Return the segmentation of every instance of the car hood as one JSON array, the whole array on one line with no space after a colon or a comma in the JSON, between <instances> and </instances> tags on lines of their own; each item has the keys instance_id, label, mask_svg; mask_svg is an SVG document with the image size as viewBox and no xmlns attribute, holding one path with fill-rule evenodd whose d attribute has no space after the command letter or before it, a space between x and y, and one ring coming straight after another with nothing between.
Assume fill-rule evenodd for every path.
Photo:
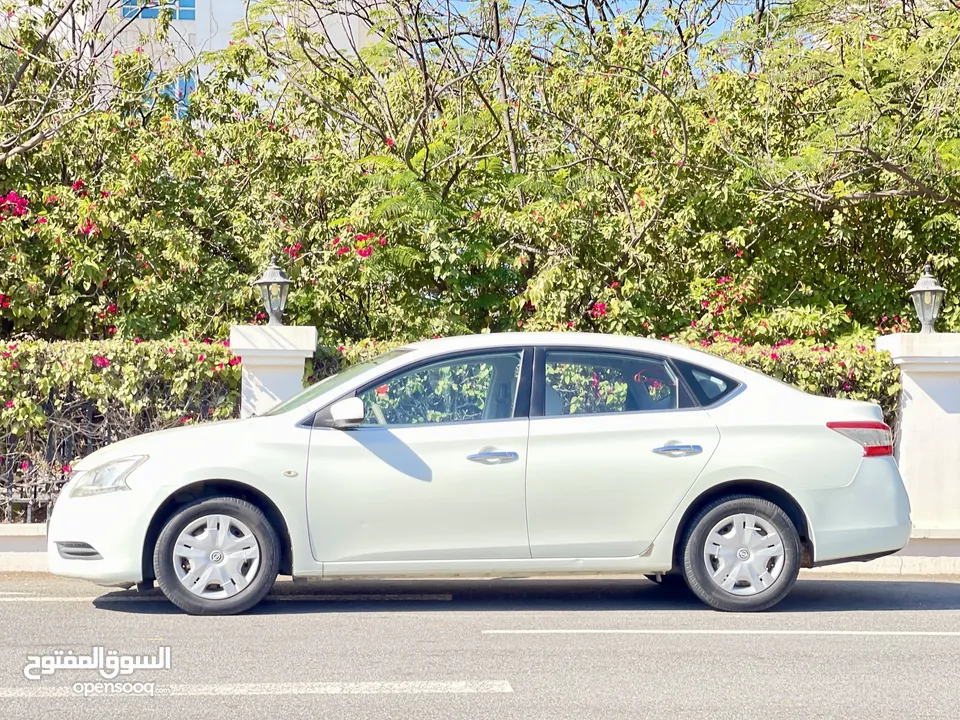
<instances>
[{"instance_id":1,"label":"car hood","mask_svg":"<svg viewBox=\"0 0 960 720\"><path fill-rule=\"evenodd\" d=\"M247 418L204 423L196 425L180 427L147 433L119 441L98 450L80 460L73 468L75 472L82 472L117 459L138 455L155 457L174 452L181 456L194 450L200 450L218 447L220 441L228 441L235 448L237 442L241 442L246 432L254 431L256 424L265 420L261 418Z\"/></svg>"}]
</instances>

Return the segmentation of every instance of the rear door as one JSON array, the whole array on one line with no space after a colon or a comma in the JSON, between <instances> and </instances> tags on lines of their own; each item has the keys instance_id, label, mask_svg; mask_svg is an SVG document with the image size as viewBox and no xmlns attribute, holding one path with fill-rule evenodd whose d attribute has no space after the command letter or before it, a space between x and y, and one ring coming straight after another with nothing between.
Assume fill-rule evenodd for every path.
<instances>
[{"instance_id":1,"label":"rear door","mask_svg":"<svg viewBox=\"0 0 960 720\"><path fill-rule=\"evenodd\" d=\"M688 388L665 358L604 350L547 347L536 349L526 484L527 520L533 558L589 558L641 556L694 482L719 443L719 430L707 414L698 406Z\"/></svg>"}]
</instances>

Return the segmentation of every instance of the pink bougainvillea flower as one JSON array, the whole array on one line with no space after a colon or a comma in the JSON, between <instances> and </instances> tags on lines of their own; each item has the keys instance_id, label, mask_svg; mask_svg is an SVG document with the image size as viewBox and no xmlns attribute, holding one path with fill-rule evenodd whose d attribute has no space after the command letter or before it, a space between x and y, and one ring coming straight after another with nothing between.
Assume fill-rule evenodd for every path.
<instances>
[{"instance_id":1,"label":"pink bougainvillea flower","mask_svg":"<svg viewBox=\"0 0 960 720\"><path fill-rule=\"evenodd\" d=\"M68 464L64 464L62 467L62 472L68 474L72 471L72 467Z\"/></svg>"},{"instance_id":2,"label":"pink bougainvillea flower","mask_svg":"<svg viewBox=\"0 0 960 720\"><path fill-rule=\"evenodd\" d=\"M5 407L9 408L13 408L15 406L15 402L12 400L7 400L5 404Z\"/></svg>"},{"instance_id":3,"label":"pink bougainvillea flower","mask_svg":"<svg viewBox=\"0 0 960 720\"><path fill-rule=\"evenodd\" d=\"M85 182L81 179L77 179L72 183L71 188L73 191L78 192L85 188Z\"/></svg>"},{"instance_id":4,"label":"pink bougainvillea flower","mask_svg":"<svg viewBox=\"0 0 960 720\"><path fill-rule=\"evenodd\" d=\"M93 361L94 365L99 368L104 368L110 366L111 362L109 359L104 356L96 355L98 356L94 356Z\"/></svg>"},{"instance_id":5,"label":"pink bougainvillea flower","mask_svg":"<svg viewBox=\"0 0 960 720\"><path fill-rule=\"evenodd\" d=\"M198 357L197 362L203 362L206 358L206 356L205 355L201 353Z\"/></svg>"},{"instance_id":6,"label":"pink bougainvillea flower","mask_svg":"<svg viewBox=\"0 0 960 720\"><path fill-rule=\"evenodd\" d=\"M37 218L37 224L45 224L49 221L46 217L40 216L42 217Z\"/></svg>"},{"instance_id":7,"label":"pink bougainvillea flower","mask_svg":"<svg viewBox=\"0 0 960 720\"><path fill-rule=\"evenodd\" d=\"M108 333L110 334L114 334L117 332L117 328L114 326L110 326L108 329Z\"/></svg>"},{"instance_id":8,"label":"pink bougainvillea flower","mask_svg":"<svg viewBox=\"0 0 960 720\"><path fill-rule=\"evenodd\" d=\"M86 218L81 226L78 230L79 233L85 236L95 235L100 233L100 229L90 218Z\"/></svg>"},{"instance_id":9,"label":"pink bougainvillea flower","mask_svg":"<svg viewBox=\"0 0 960 720\"><path fill-rule=\"evenodd\" d=\"M116 315L118 311L118 306L115 304L110 304L107 308L107 312L111 314Z\"/></svg>"},{"instance_id":10,"label":"pink bougainvillea flower","mask_svg":"<svg viewBox=\"0 0 960 720\"><path fill-rule=\"evenodd\" d=\"M394 147L395 143L393 139L388 137L385 142L387 146L391 148Z\"/></svg>"},{"instance_id":11,"label":"pink bougainvillea flower","mask_svg":"<svg viewBox=\"0 0 960 720\"><path fill-rule=\"evenodd\" d=\"M30 465L29 461L23 461L20 466L22 470L26 470L29 469Z\"/></svg>"},{"instance_id":12,"label":"pink bougainvillea flower","mask_svg":"<svg viewBox=\"0 0 960 720\"><path fill-rule=\"evenodd\" d=\"M368 246L358 248L357 253L360 257L365 257L363 258L369 257L372 253L372 248Z\"/></svg>"},{"instance_id":13,"label":"pink bougainvillea flower","mask_svg":"<svg viewBox=\"0 0 960 720\"><path fill-rule=\"evenodd\" d=\"M605 316L607 313L607 308L606 303L602 302L595 302L591 309L591 314L594 318Z\"/></svg>"},{"instance_id":14,"label":"pink bougainvillea flower","mask_svg":"<svg viewBox=\"0 0 960 720\"><path fill-rule=\"evenodd\" d=\"M234 366L240 364L242 360L240 356L234 356L228 361L230 366Z\"/></svg>"},{"instance_id":15,"label":"pink bougainvillea flower","mask_svg":"<svg viewBox=\"0 0 960 720\"><path fill-rule=\"evenodd\" d=\"M341 256L350 252L350 248L346 246L341 246L337 251L337 256Z\"/></svg>"}]
</instances>

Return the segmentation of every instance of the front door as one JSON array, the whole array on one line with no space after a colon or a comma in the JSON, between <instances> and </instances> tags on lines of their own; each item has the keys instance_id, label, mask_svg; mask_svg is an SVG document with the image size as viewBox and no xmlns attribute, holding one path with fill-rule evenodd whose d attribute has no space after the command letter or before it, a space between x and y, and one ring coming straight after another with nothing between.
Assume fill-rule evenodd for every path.
<instances>
[{"instance_id":1,"label":"front door","mask_svg":"<svg viewBox=\"0 0 960 720\"><path fill-rule=\"evenodd\" d=\"M705 411L699 409L663 358L581 349L544 349L535 371L537 408L531 421L527 477L528 527L533 558L621 558L642 555L701 472L719 442L719 431Z\"/></svg>"},{"instance_id":2,"label":"front door","mask_svg":"<svg viewBox=\"0 0 960 720\"><path fill-rule=\"evenodd\" d=\"M529 395L518 392L522 373L530 374L531 356L525 364L521 348L454 356L399 370L356 392L364 402L367 417L361 426L344 430L317 427L311 430L307 496L309 529L314 556L324 563L324 573L351 572L389 572L389 563L529 558L524 495Z\"/></svg>"}]
</instances>

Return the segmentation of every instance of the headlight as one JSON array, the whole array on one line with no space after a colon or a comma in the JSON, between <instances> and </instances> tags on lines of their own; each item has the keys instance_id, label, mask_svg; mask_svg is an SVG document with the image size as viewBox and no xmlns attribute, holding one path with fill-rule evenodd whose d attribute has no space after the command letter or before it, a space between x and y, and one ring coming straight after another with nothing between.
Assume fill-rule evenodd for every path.
<instances>
[{"instance_id":1,"label":"headlight","mask_svg":"<svg viewBox=\"0 0 960 720\"><path fill-rule=\"evenodd\" d=\"M125 480L132 471L146 460L148 456L133 456L125 458L117 459L95 468L78 473L77 481L70 493L70 497L75 498L96 495L130 489Z\"/></svg>"}]
</instances>

